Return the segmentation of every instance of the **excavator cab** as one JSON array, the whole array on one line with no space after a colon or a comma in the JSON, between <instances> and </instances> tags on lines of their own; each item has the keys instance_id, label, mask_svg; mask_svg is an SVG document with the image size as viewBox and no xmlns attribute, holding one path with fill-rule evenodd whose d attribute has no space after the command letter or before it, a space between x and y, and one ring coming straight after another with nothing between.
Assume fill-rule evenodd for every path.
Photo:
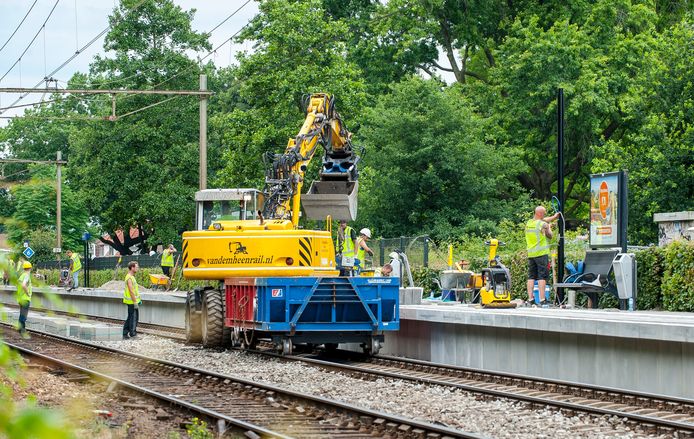
<instances>
[{"instance_id":1,"label":"excavator cab","mask_svg":"<svg viewBox=\"0 0 694 439\"><path fill-rule=\"evenodd\" d=\"M263 193L255 189L206 189L195 192L196 212L196 230L207 230L212 223L219 221L250 220L258 218L257 213L263 204Z\"/></svg>"}]
</instances>

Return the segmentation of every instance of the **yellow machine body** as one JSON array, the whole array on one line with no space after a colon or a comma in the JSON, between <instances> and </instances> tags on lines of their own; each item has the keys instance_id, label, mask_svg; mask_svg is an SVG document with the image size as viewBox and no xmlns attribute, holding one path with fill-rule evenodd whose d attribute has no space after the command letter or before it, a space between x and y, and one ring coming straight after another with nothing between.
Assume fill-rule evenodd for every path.
<instances>
[{"instance_id":1,"label":"yellow machine body","mask_svg":"<svg viewBox=\"0 0 694 439\"><path fill-rule=\"evenodd\" d=\"M339 271L335 266L335 252L330 229L332 211L343 209L356 195L356 164L358 160L351 143L351 134L344 125L340 116L334 108L334 97L325 93L316 93L306 99L306 118L297 136L289 140L284 154L276 154L266 174L266 183L263 192L247 189L229 189L200 191L200 202L211 204L198 204L198 230L183 232L183 275L186 279L209 280L221 280L237 277L339 276ZM304 175L316 151L326 151L319 178L321 182L340 184L347 193L334 192L314 203L314 207L325 209L328 230L304 230L299 227L299 223ZM227 195L238 204L214 206L214 201L224 202ZM252 211L257 208L259 198L263 200L262 210Z\"/></svg>"},{"instance_id":2,"label":"yellow machine body","mask_svg":"<svg viewBox=\"0 0 694 439\"><path fill-rule=\"evenodd\" d=\"M183 237L183 274L186 279L211 280L221 280L234 277L280 277L303 276L338 276L340 271L335 268L335 255L330 231L294 229L291 220L270 220L261 225L259 220L247 220L245 221L221 221L215 224L208 230L184 232Z\"/></svg>"},{"instance_id":3,"label":"yellow machine body","mask_svg":"<svg viewBox=\"0 0 694 439\"><path fill-rule=\"evenodd\" d=\"M488 267L482 269L478 279L484 284L480 289L480 301L483 307L490 308L515 308L515 304L511 303L511 294L509 277L506 268L502 265L497 257L497 250L500 244L497 239L492 239L487 242L489 246Z\"/></svg>"}]
</instances>

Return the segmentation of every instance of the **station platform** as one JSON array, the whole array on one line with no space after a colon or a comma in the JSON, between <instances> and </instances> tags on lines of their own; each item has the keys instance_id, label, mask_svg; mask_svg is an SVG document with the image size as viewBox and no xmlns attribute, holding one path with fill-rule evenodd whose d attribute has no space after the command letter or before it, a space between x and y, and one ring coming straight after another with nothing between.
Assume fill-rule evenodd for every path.
<instances>
[{"instance_id":1,"label":"station platform","mask_svg":"<svg viewBox=\"0 0 694 439\"><path fill-rule=\"evenodd\" d=\"M583 310L531 308L503 309L484 309L462 304L424 304L420 305L402 305L400 309L400 332L385 335L384 353L446 364L537 376L690 398L694 395L694 320L694 314L650 311Z\"/></svg>"},{"instance_id":2,"label":"station platform","mask_svg":"<svg viewBox=\"0 0 694 439\"><path fill-rule=\"evenodd\" d=\"M32 308L77 313L93 316L124 320L127 314L126 305L122 304L123 292L85 288L81 288L68 292L64 288L33 287ZM141 297L143 302L139 310L139 322L155 324L179 328L185 328L185 304L186 292L158 292L154 293L142 292ZM3 286L0 290L0 304L16 304L15 293L17 289L13 286Z\"/></svg>"}]
</instances>

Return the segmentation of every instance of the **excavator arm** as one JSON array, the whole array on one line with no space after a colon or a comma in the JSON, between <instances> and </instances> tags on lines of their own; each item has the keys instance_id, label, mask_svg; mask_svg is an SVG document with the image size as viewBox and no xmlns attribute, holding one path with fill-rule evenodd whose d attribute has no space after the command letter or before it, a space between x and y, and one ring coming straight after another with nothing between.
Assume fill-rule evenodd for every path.
<instances>
[{"instance_id":1,"label":"excavator arm","mask_svg":"<svg viewBox=\"0 0 694 439\"><path fill-rule=\"evenodd\" d=\"M319 178L312 186L308 194L304 194L304 208L309 218L322 219L329 215L336 219L352 219L356 216L357 168L359 157L355 152L351 142L351 134L346 128L339 114L334 108L334 97L324 93L309 95L305 100L306 118L297 136L289 141L284 154L270 154L266 157L270 163L267 170L264 192L266 201L262 213L266 219L291 219L294 229L298 227L302 197L302 191L305 173L319 146L324 150L323 162Z\"/></svg>"}]
</instances>

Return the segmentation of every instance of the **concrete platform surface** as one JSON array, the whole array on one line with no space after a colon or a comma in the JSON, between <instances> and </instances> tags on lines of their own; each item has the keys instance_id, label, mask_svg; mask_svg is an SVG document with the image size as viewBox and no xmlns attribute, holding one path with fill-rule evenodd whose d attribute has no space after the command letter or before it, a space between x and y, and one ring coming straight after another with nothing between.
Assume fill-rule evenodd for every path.
<instances>
[{"instance_id":1,"label":"concrete platform surface","mask_svg":"<svg viewBox=\"0 0 694 439\"><path fill-rule=\"evenodd\" d=\"M592 384L603 386L691 398L694 391L694 314L645 311L573 310L530 308L506 309L481 309L458 304L448 305L402 305L400 332L385 334L384 353L440 363Z\"/></svg>"},{"instance_id":2,"label":"concrete platform surface","mask_svg":"<svg viewBox=\"0 0 694 439\"><path fill-rule=\"evenodd\" d=\"M118 319L124 319L127 312L126 305L122 303L123 296L122 292L82 288L68 292L62 288L35 287L33 291L32 308L81 313L93 316ZM156 293L141 293L143 303L139 310L140 322L183 328L185 323L184 315L186 292L158 292ZM3 286L0 290L0 304L16 304L15 293L17 289L13 286Z\"/></svg>"},{"instance_id":3,"label":"concrete platform surface","mask_svg":"<svg viewBox=\"0 0 694 439\"><path fill-rule=\"evenodd\" d=\"M577 334L607 336L634 339L657 340L672 342L694 342L694 313L682 313L650 311L587 310L548 308L484 309L462 304L429 304L425 305L403 305L400 309L400 320L412 320L476 326L485 326Z\"/></svg>"}]
</instances>

